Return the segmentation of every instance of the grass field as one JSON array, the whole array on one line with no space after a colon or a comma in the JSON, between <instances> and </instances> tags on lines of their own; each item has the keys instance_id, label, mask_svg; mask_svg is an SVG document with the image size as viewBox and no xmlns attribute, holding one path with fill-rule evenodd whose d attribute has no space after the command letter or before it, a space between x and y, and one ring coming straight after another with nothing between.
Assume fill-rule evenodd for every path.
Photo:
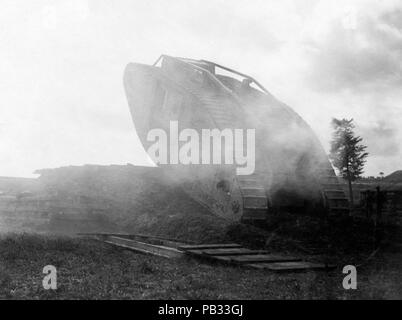
<instances>
[{"instance_id":1,"label":"grass field","mask_svg":"<svg viewBox=\"0 0 402 320\"><path fill-rule=\"evenodd\" d=\"M187 259L175 260L143 255L120 249L99 242L75 238L21 234L11 234L0 237L0 299L375 299L395 299L402 298L402 254L395 252L380 252L373 261L358 270L358 290L347 291L342 288L342 280L344 276L339 268L330 272L317 272L278 274L265 271L249 270L233 267L210 265ZM43 267L47 265L54 265L57 269L58 290L44 290L42 286Z\"/></svg>"}]
</instances>

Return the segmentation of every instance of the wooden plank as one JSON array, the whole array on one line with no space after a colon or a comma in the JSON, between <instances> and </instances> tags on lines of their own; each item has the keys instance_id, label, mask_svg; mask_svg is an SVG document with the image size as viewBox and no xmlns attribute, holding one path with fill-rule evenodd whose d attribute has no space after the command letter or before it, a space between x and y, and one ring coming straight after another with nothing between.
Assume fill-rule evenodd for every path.
<instances>
[{"instance_id":1,"label":"wooden plank","mask_svg":"<svg viewBox=\"0 0 402 320\"><path fill-rule=\"evenodd\" d=\"M125 248L131 250L143 253L155 255L164 257L169 258L178 258L183 256L184 252L176 249L176 248L167 247L158 245L154 245L134 240L112 236L107 238L106 243Z\"/></svg>"},{"instance_id":2,"label":"wooden plank","mask_svg":"<svg viewBox=\"0 0 402 320\"><path fill-rule=\"evenodd\" d=\"M254 268L263 269L267 269L272 271L283 272L295 272L299 271L318 270L324 270L333 267L332 265L331 267L324 265L326 264L314 263L301 261L299 262L286 262L264 263L259 263L246 265Z\"/></svg>"},{"instance_id":3,"label":"wooden plank","mask_svg":"<svg viewBox=\"0 0 402 320\"><path fill-rule=\"evenodd\" d=\"M301 259L300 258L290 257L268 254L257 254L259 255L255 255L223 256L215 256L216 259L228 262L231 262L241 264L246 264L264 262L288 262L301 261Z\"/></svg>"},{"instance_id":4,"label":"wooden plank","mask_svg":"<svg viewBox=\"0 0 402 320\"><path fill-rule=\"evenodd\" d=\"M192 254L200 255L219 256L249 255L253 255L264 254L268 252L266 251L256 250L252 250L244 248L222 248L220 249L216 249L194 250L189 250L185 251L188 252Z\"/></svg>"},{"instance_id":5,"label":"wooden plank","mask_svg":"<svg viewBox=\"0 0 402 320\"><path fill-rule=\"evenodd\" d=\"M178 239L173 238L169 238L157 236L140 234L118 233L78 233L76 234L80 236L99 237L105 237L114 236L124 238L132 239L136 239L141 238L145 240L160 240L166 242L176 243L176 247L180 245L191 245L195 244L195 242L186 240L186 241Z\"/></svg>"},{"instance_id":6,"label":"wooden plank","mask_svg":"<svg viewBox=\"0 0 402 320\"><path fill-rule=\"evenodd\" d=\"M179 247L180 249L185 250L191 250L193 249L198 250L207 249L226 248L241 248L242 246L238 244L233 243L230 243L226 244L217 244L191 245L183 245Z\"/></svg>"}]
</instances>

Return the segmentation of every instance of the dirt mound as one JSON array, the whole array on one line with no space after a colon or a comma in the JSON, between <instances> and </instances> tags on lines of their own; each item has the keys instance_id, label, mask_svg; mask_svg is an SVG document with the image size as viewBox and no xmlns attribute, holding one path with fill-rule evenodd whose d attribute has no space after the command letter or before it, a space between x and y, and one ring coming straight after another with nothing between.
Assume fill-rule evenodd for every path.
<instances>
[{"instance_id":1,"label":"dirt mound","mask_svg":"<svg viewBox=\"0 0 402 320\"><path fill-rule=\"evenodd\" d=\"M61 213L54 213L49 227L52 231L79 232L90 231L144 233L203 242L214 241L219 241L225 238L228 222L221 218L213 215L207 209L187 195L183 190L181 185L172 182L161 168L137 167L129 165L125 166L100 166L89 165L85 166L38 170L41 175L39 179L44 193L52 198L59 207L65 206ZM93 224L89 223L93 218Z\"/></svg>"}]
</instances>

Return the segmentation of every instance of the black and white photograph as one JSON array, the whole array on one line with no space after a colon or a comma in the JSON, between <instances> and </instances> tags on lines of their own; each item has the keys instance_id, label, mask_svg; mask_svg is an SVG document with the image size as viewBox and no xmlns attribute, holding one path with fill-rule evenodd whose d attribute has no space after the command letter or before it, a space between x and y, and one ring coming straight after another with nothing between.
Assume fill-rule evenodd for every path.
<instances>
[{"instance_id":1,"label":"black and white photograph","mask_svg":"<svg viewBox=\"0 0 402 320\"><path fill-rule=\"evenodd\" d=\"M0 300L126 300L149 303L144 314L162 319L199 318L247 318L252 310L246 303L255 302L267 309L271 300L402 300L402 2L398 0L69 0L0 0Z\"/></svg>"}]
</instances>

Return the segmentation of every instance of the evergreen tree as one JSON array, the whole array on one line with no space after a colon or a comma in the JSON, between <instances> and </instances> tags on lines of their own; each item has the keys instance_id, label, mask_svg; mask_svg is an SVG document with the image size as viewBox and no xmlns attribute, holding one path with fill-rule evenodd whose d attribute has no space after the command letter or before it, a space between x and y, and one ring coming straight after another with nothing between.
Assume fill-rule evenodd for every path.
<instances>
[{"instance_id":1,"label":"evergreen tree","mask_svg":"<svg viewBox=\"0 0 402 320\"><path fill-rule=\"evenodd\" d=\"M334 130L331 143L330 158L333 164L338 170L342 177L348 182L350 202L351 207L353 207L353 197L352 182L361 177L368 154L366 151L367 147L361 143L363 139L355 134L354 129L355 127L352 119L349 120L345 119L339 120L334 118L331 123Z\"/></svg>"}]
</instances>

